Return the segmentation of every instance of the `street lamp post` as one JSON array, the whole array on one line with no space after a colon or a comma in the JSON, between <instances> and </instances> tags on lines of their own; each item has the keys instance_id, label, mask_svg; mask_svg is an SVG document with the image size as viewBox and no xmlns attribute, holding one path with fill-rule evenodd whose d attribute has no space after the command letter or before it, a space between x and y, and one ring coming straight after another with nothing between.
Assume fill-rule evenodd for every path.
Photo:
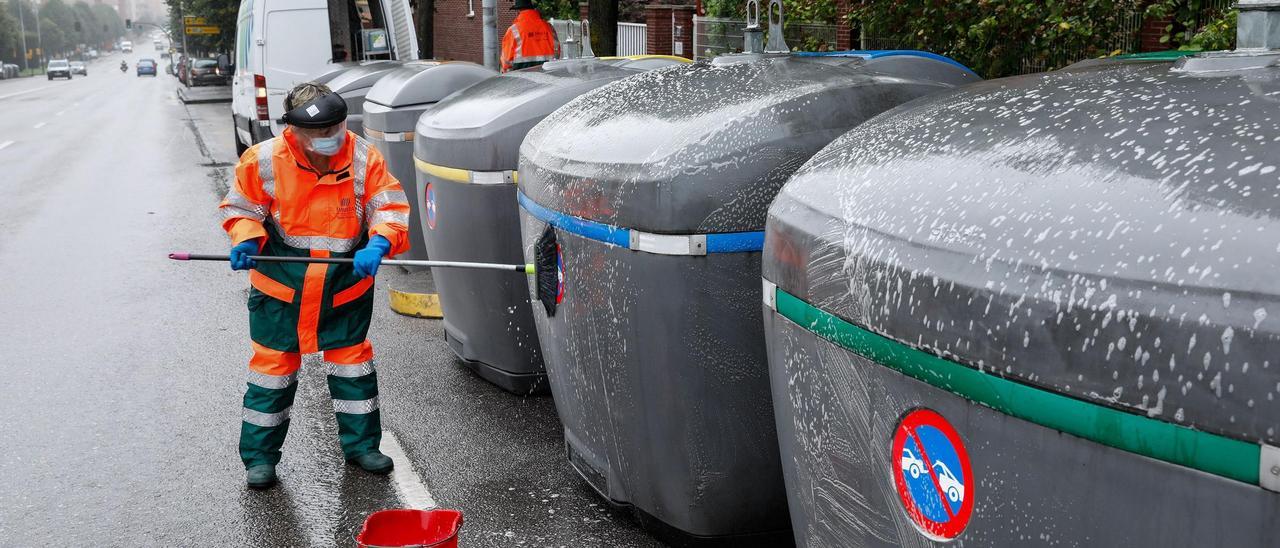
<instances>
[{"instance_id":1,"label":"street lamp post","mask_svg":"<svg viewBox=\"0 0 1280 548\"><path fill-rule=\"evenodd\" d=\"M21 2L15 4L18 8L18 14L20 21L20 29L22 49L22 56L24 63L24 71L29 72L29 53L27 47L25 31L25 19L23 16L23 12Z\"/></svg>"},{"instance_id":2,"label":"street lamp post","mask_svg":"<svg viewBox=\"0 0 1280 548\"><path fill-rule=\"evenodd\" d=\"M35 13L37 36L37 49L40 53L39 66L40 70L44 70L44 65L45 51L43 50L42 39L42 34L40 28L40 20L39 5L37 1L33 0L33 4Z\"/></svg>"}]
</instances>

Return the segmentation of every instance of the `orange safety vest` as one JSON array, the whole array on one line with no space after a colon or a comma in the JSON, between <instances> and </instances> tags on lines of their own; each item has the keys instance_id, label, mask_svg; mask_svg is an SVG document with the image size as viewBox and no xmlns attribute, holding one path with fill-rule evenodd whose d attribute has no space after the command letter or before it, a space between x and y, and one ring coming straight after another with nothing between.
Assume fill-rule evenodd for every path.
<instances>
[{"instance_id":1,"label":"orange safety vest","mask_svg":"<svg viewBox=\"0 0 1280 548\"><path fill-rule=\"evenodd\" d=\"M507 72L519 65L532 65L556 59L559 54L559 43L555 32L551 25L544 21L536 9L527 9L519 12L513 23L506 32L502 40L501 63L502 71Z\"/></svg>"},{"instance_id":2,"label":"orange safety vest","mask_svg":"<svg viewBox=\"0 0 1280 548\"><path fill-rule=\"evenodd\" d=\"M391 241L391 256L408 251L408 201L399 183L387 170L380 152L363 139L348 131L345 145L330 161L330 170L322 174L310 166L291 127L280 136L258 144L244 154L236 168L236 180L219 206L224 216L222 225L234 244L258 238L264 255L327 257L351 257L376 233ZM316 264L261 262L250 273L250 331L253 341L272 350L308 353L354 345L365 340L373 304L373 278L356 276L350 264Z\"/></svg>"}]
</instances>

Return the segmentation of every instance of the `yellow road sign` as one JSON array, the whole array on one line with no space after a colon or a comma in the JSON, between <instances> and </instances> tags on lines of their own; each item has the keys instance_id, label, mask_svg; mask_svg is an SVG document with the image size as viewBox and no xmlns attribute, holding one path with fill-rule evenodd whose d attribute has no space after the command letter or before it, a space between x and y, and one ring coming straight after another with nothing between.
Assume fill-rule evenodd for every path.
<instances>
[{"instance_id":1,"label":"yellow road sign","mask_svg":"<svg viewBox=\"0 0 1280 548\"><path fill-rule=\"evenodd\" d=\"M220 33L220 28L216 26L206 25L196 25L194 26L187 26L185 31L187 35L216 35Z\"/></svg>"},{"instance_id":2,"label":"yellow road sign","mask_svg":"<svg viewBox=\"0 0 1280 548\"><path fill-rule=\"evenodd\" d=\"M185 26L202 26L207 24L206 19L202 17L190 16L184 16L183 21Z\"/></svg>"}]
</instances>

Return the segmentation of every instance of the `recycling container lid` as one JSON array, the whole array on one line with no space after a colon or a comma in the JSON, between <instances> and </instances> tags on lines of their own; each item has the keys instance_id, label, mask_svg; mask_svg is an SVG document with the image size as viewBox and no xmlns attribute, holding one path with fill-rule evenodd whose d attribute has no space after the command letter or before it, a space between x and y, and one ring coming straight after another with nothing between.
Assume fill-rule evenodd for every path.
<instances>
[{"instance_id":1,"label":"recycling container lid","mask_svg":"<svg viewBox=\"0 0 1280 548\"><path fill-rule=\"evenodd\" d=\"M352 61L326 64L324 68L319 72L308 77L304 80L318 83L326 84L341 74L354 68L367 65L382 64L399 64L399 61L377 60L379 61Z\"/></svg>"},{"instance_id":2,"label":"recycling container lid","mask_svg":"<svg viewBox=\"0 0 1280 548\"><path fill-rule=\"evenodd\" d=\"M1045 391L1253 443L1280 443L1280 166L1280 66L1256 63L1253 70L1209 70L1256 57L1211 55L1170 59L1135 58L1081 63L1060 71L982 82L919 101L857 127L822 150L791 178L769 210L763 275L779 289L861 328L964 365Z\"/></svg>"},{"instance_id":3,"label":"recycling container lid","mask_svg":"<svg viewBox=\"0 0 1280 548\"><path fill-rule=\"evenodd\" d=\"M521 189L530 200L546 208L593 221L658 233L697 233L759 231L763 226L767 206L789 175L813 153L850 128L907 100L949 87L980 80L972 72L951 61L924 54L878 57L859 55L808 56L744 54L717 58L716 62L668 67L618 81L563 106L532 130L521 146L521 172L537 171L537 177L521 180Z\"/></svg>"},{"instance_id":4,"label":"recycling container lid","mask_svg":"<svg viewBox=\"0 0 1280 548\"><path fill-rule=\"evenodd\" d=\"M509 72L482 82L425 110L417 125L415 151L419 158L427 162L456 168L481 171L514 169L517 164L519 144L531 128L549 114L580 95L616 80L641 74L656 65L686 64L666 58L643 64L644 59L618 58L607 59L583 58L551 61L537 67Z\"/></svg>"},{"instance_id":5,"label":"recycling container lid","mask_svg":"<svg viewBox=\"0 0 1280 548\"><path fill-rule=\"evenodd\" d=\"M393 108L437 102L458 90L462 82L468 82L496 75L495 71L474 63L454 61L419 60L407 62L378 80L364 97L366 101L386 107Z\"/></svg>"},{"instance_id":6,"label":"recycling container lid","mask_svg":"<svg viewBox=\"0 0 1280 548\"><path fill-rule=\"evenodd\" d=\"M331 90L340 94L352 92L358 90L370 88L385 75L401 66L404 62L394 61L372 63L353 67L335 76L328 84Z\"/></svg>"}]
</instances>

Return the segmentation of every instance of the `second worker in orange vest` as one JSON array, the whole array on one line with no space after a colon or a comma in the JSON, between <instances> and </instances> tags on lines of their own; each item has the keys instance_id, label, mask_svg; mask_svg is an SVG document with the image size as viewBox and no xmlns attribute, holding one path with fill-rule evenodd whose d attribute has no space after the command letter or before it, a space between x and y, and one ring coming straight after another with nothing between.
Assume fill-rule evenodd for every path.
<instances>
[{"instance_id":1,"label":"second worker in orange vest","mask_svg":"<svg viewBox=\"0 0 1280 548\"><path fill-rule=\"evenodd\" d=\"M554 29L543 19L530 0L515 0L512 9L519 10L518 16L502 38L501 65L502 72L532 67L557 58L559 54L559 43Z\"/></svg>"}]
</instances>

